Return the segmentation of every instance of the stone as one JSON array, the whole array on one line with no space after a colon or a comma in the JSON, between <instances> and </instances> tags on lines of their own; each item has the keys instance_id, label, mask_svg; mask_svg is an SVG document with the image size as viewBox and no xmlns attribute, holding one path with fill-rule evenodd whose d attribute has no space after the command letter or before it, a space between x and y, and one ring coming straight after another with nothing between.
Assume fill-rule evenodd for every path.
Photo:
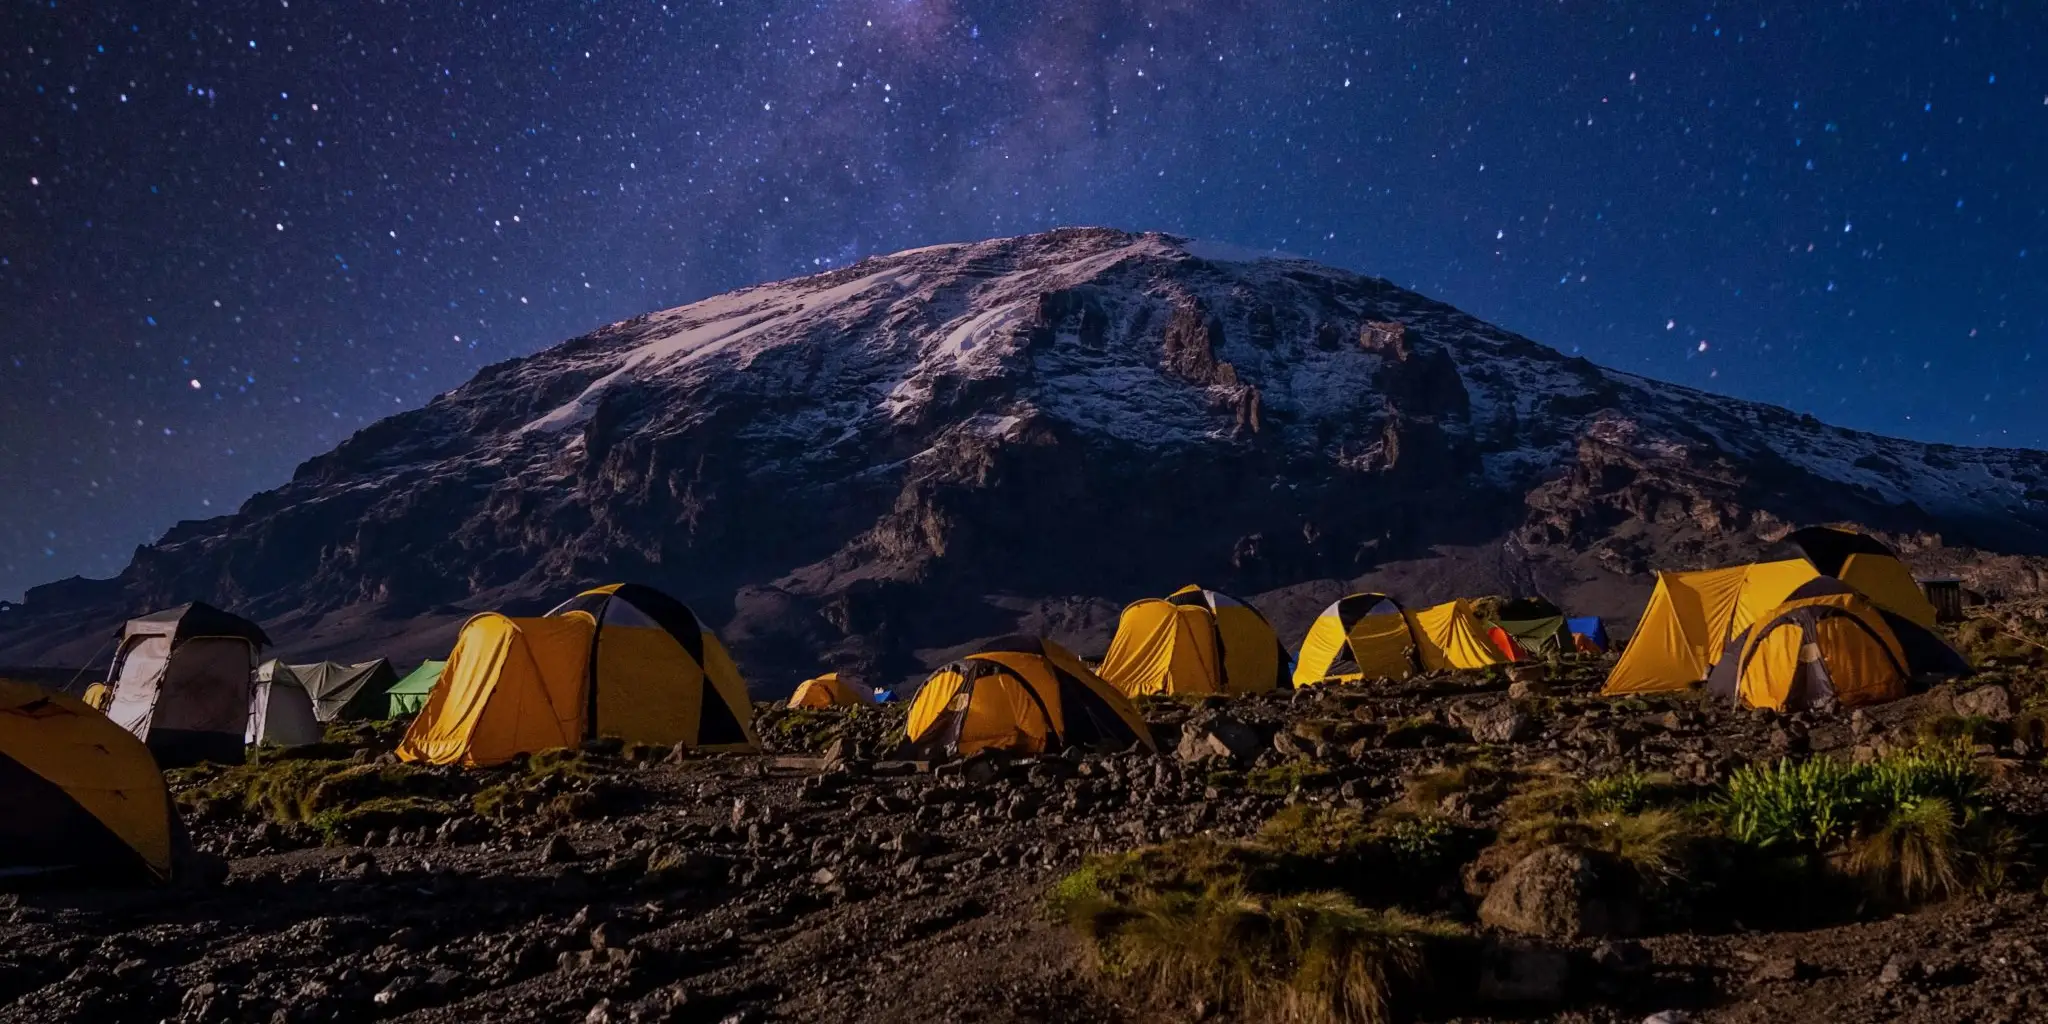
<instances>
[{"instance_id":1,"label":"stone","mask_svg":"<svg viewBox=\"0 0 2048 1024\"><path fill-rule=\"evenodd\" d=\"M1521 859L1488 888L1478 914L1483 923L1503 930L1556 939L1631 935L1640 925L1641 911L1618 883L1619 872L1605 867L1584 851L1562 846L1550 846L1538 850Z\"/></svg>"},{"instance_id":2,"label":"stone","mask_svg":"<svg viewBox=\"0 0 2048 1024\"><path fill-rule=\"evenodd\" d=\"M1192 722L1184 729L1176 754L1185 763L1201 763L1213 760L1223 760L1241 763L1254 759L1265 745L1260 741L1256 731L1228 716L1216 715L1203 722Z\"/></svg>"},{"instance_id":3,"label":"stone","mask_svg":"<svg viewBox=\"0 0 2048 1024\"><path fill-rule=\"evenodd\" d=\"M540 852L540 860L542 864L557 864L571 862L577 857L577 852L569 841L559 833L550 836Z\"/></svg>"},{"instance_id":4,"label":"stone","mask_svg":"<svg viewBox=\"0 0 2048 1024\"><path fill-rule=\"evenodd\" d=\"M1501 744L1514 742L1526 733L1531 720L1508 703L1501 702L1479 707L1466 707L1454 711L1455 722L1468 730L1474 742L1485 744Z\"/></svg>"},{"instance_id":5,"label":"stone","mask_svg":"<svg viewBox=\"0 0 2048 1024\"><path fill-rule=\"evenodd\" d=\"M1955 714L1967 717L1981 717L1997 722L2008 722L2015 714L2014 703L2010 692L2003 684L1991 684L1957 694L1954 699Z\"/></svg>"},{"instance_id":6,"label":"stone","mask_svg":"<svg viewBox=\"0 0 2048 1024\"><path fill-rule=\"evenodd\" d=\"M1536 679L1516 680L1510 684L1508 691L1509 699L1517 701L1530 700L1548 696L1551 691L1548 683L1541 678Z\"/></svg>"},{"instance_id":7,"label":"stone","mask_svg":"<svg viewBox=\"0 0 2048 1024\"><path fill-rule=\"evenodd\" d=\"M1879 985L1886 987L1895 986L1905 980L1908 973L1914 965L1912 959L1902 954L1895 954L1886 961L1881 970L1877 980Z\"/></svg>"},{"instance_id":8,"label":"stone","mask_svg":"<svg viewBox=\"0 0 2048 1024\"><path fill-rule=\"evenodd\" d=\"M1273 749L1284 758L1298 759L1310 756L1314 749L1299 737L1290 732L1282 731L1275 734L1273 742Z\"/></svg>"},{"instance_id":9,"label":"stone","mask_svg":"<svg viewBox=\"0 0 2048 1024\"><path fill-rule=\"evenodd\" d=\"M1809 974L1807 965L1796 957L1776 957L1763 960L1752 973L1752 981L1795 981Z\"/></svg>"}]
</instances>

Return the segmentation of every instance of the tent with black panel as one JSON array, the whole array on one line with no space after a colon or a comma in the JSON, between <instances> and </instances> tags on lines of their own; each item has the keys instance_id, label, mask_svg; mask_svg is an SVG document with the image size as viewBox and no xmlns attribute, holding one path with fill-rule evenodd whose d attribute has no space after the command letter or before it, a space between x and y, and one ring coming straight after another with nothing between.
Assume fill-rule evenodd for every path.
<instances>
[{"instance_id":1,"label":"tent with black panel","mask_svg":"<svg viewBox=\"0 0 2048 1024\"><path fill-rule=\"evenodd\" d=\"M1555 657L1572 651L1573 647L1565 613L1550 601L1541 597L1528 597L1502 603L1495 614L1495 623L1513 639L1520 649L1538 657Z\"/></svg>"},{"instance_id":2,"label":"tent with black panel","mask_svg":"<svg viewBox=\"0 0 2048 1024\"><path fill-rule=\"evenodd\" d=\"M1936 623L1938 614L1911 572L1889 546L1866 534L1836 527L1815 526L1795 530L1781 542L1787 554L1803 558L1821 575L1837 578L1857 590L1881 608L1931 629Z\"/></svg>"},{"instance_id":3,"label":"tent with black panel","mask_svg":"<svg viewBox=\"0 0 2048 1024\"><path fill-rule=\"evenodd\" d=\"M1902 616L1888 611L1842 580L1822 575L1798 587L1780 604L1759 617L1754 625L1732 638L1708 678L1708 692L1750 706L1787 712L1831 703L1850 706L1879 703L1907 696L1918 679L1967 671L1965 662L1934 633Z\"/></svg>"},{"instance_id":4,"label":"tent with black panel","mask_svg":"<svg viewBox=\"0 0 2048 1024\"><path fill-rule=\"evenodd\" d=\"M24 683L0 680L0 884L47 883L133 884L169 880L183 840L161 771L143 742L82 701Z\"/></svg>"},{"instance_id":5,"label":"tent with black panel","mask_svg":"<svg viewBox=\"0 0 2048 1024\"><path fill-rule=\"evenodd\" d=\"M1784 601L1795 589L1820 575L1805 559L1790 559L1705 570L1661 573L1634 632L1601 691L1608 695L1685 690L1706 679L1731 639L1753 625L1759 617Z\"/></svg>"},{"instance_id":6,"label":"tent with black panel","mask_svg":"<svg viewBox=\"0 0 2048 1024\"><path fill-rule=\"evenodd\" d=\"M683 745L706 750L755 750L747 685L721 643L683 603L651 587L625 583L584 592L542 617L515 619L492 612L474 617L464 626L440 679L398 749L402 760L489 766L519 754L575 745L596 737L613 737L629 744Z\"/></svg>"},{"instance_id":7,"label":"tent with black panel","mask_svg":"<svg viewBox=\"0 0 2048 1024\"><path fill-rule=\"evenodd\" d=\"M991 642L980 650L940 668L927 679L908 711L905 750L909 756L927 759L967 756L992 748L1022 754L1057 751L1070 747L1121 750L1137 745L1157 750L1148 727L1126 696L1087 667L1079 658L1050 640L1028 637L1011 637Z\"/></svg>"},{"instance_id":8,"label":"tent with black panel","mask_svg":"<svg viewBox=\"0 0 2048 1024\"><path fill-rule=\"evenodd\" d=\"M1347 682L1368 679L1403 679L1422 671L1469 670L1510 663L1510 658L1490 642L1469 601L1458 599L1417 611L1408 611L1387 594L1371 593L1345 596L1322 611L1305 637L1295 666L1294 683L1298 688L1325 682Z\"/></svg>"},{"instance_id":9,"label":"tent with black panel","mask_svg":"<svg viewBox=\"0 0 2048 1024\"><path fill-rule=\"evenodd\" d=\"M1159 693L1194 694L1238 694L1267 692L1287 683L1290 659L1272 626L1255 608L1228 595L1190 585L1163 599L1142 599L1126 608L1097 674L1129 696Z\"/></svg>"},{"instance_id":10,"label":"tent with black panel","mask_svg":"<svg viewBox=\"0 0 2048 1024\"><path fill-rule=\"evenodd\" d=\"M255 623L207 604L195 602L130 620L123 629L109 676L106 715L145 742L160 765L177 768L205 760L236 764L242 760L257 652L270 641Z\"/></svg>"}]
</instances>

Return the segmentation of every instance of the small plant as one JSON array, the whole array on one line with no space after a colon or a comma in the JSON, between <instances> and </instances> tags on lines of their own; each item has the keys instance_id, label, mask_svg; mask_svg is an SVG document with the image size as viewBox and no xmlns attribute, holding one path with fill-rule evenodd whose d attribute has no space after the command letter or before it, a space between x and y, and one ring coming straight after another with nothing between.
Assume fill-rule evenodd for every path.
<instances>
[{"instance_id":1,"label":"small plant","mask_svg":"<svg viewBox=\"0 0 2048 1024\"><path fill-rule=\"evenodd\" d=\"M1587 779L1582 786L1581 804L1586 812L1596 814L1638 814L1671 798L1675 791L1675 783L1669 775L1642 772L1633 768L1625 768L1616 772Z\"/></svg>"},{"instance_id":2,"label":"small plant","mask_svg":"<svg viewBox=\"0 0 2048 1024\"><path fill-rule=\"evenodd\" d=\"M1997 723L1983 716L1962 716L1951 714L1934 714L1922 718L1915 724L1915 736L1921 745L1943 745L1968 747L1994 740L1999 732Z\"/></svg>"},{"instance_id":3,"label":"small plant","mask_svg":"<svg viewBox=\"0 0 2048 1024\"><path fill-rule=\"evenodd\" d=\"M1404 802L1410 807L1419 811L1436 808L1445 799L1455 794L1494 788L1503 785L1513 778L1513 773L1502 769L1489 760L1483 758L1419 774L1407 781Z\"/></svg>"}]
</instances>

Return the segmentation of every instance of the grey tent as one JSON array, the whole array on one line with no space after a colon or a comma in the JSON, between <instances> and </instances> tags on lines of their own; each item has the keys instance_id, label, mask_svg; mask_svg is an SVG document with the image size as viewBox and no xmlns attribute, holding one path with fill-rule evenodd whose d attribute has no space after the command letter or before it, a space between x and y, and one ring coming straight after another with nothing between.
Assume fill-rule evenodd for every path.
<instances>
[{"instance_id":1,"label":"grey tent","mask_svg":"<svg viewBox=\"0 0 2048 1024\"><path fill-rule=\"evenodd\" d=\"M304 682L291 667L272 659L257 668L251 694L245 741L251 745L300 746L320 742L324 731L316 719L314 703Z\"/></svg>"},{"instance_id":2,"label":"grey tent","mask_svg":"<svg viewBox=\"0 0 2048 1024\"><path fill-rule=\"evenodd\" d=\"M352 664L325 662L289 666L292 672L301 682L312 699L316 718L322 722L340 720L385 718L386 693L399 679L387 659Z\"/></svg>"},{"instance_id":3,"label":"grey tent","mask_svg":"<svg viewBox=\"0 0 2048 1024\"><path fill-rule=\"evenodd\" d=\"M250 707L252 675L258 649L269 644L268 636L253 622L203 603L192 603L130 620L123 629L109 676L108 718L146 742L162 767L177 767L208 760L229 763L241 761Z\"/></svg>"}]
</instances>

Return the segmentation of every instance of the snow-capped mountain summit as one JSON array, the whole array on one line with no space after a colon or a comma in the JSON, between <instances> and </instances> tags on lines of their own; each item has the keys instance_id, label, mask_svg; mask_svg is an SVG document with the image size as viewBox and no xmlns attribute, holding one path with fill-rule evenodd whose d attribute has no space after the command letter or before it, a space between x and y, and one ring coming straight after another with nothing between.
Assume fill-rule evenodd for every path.
<instances>
[{"instance_id":1,"label":"snow-capped mountain summit","mask_svg":"<svg viewBox=\"0 0 2048 1024\"><path fill-rule=\"evenodd\" d=\"M94 631L137 609L201 598L320 633L328 650L377 633L337 622L433 620L442 632L467 609L540 606L586 582L631 578L668 586L726 629L746 665L790 673L824 659L884 673L906 672L956 644L1020 627L1088 633L1122 601L1193 581L1253 594L1447 559L1479 562L1503 588L1560 590L1665 566L1751 553L1798 523L1845 519L1900 535L2007 551L2048 552L2048 453L1920 444L1830 427L1808 417L1608 370L1517 336L1381 280L1315 264L1152 233L1076 229L912 250L814 276L748 288L611 325L529 357L495 365L423 408L375 423L226 518L179 524L113 581L70 581L37 589L0 623L0 663L71 650L59 622ZM1415 602L1470 576L1409 577Z\"/></svg>"}]
</instances>

